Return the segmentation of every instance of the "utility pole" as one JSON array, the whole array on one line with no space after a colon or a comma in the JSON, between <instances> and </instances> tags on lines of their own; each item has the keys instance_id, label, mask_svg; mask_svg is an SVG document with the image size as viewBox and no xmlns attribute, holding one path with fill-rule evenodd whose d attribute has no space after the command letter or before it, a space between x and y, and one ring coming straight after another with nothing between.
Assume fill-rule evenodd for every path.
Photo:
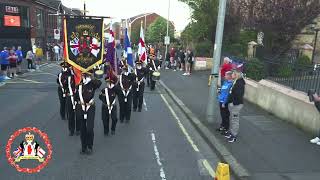
<instances>
[{"instance_id":1,"label":"utility pole","mask_svg":"<svg viewBox=\"0 0 320 180\"><path fill-rule=\"evenodd\" d=\"M315 63L315 56L317 43L318 37L318 33L320 30L319 28L316 28L314 29L316 33L315 36L314 44L312 56L312 65L316 64Z\"/></svg>"},{"instance_id":2,"label":"utility pole","mask_svg":"<svg viewBox=\"0 0 320 180\"><path fill-rule=\"evenodd\" d=\"M166 35L168 38L169 34L169 23L170 9L170 0L169 1L168 10L167 25L167 30ZM166 48L164 58L166 58L168 51L168 45L166 42L165 46L166 44Z\"/></svg>"},{"instance_id":3,"label":"utility pole","mask_svg":"<svg viewBox=\"0 0 320 180\"><path fill-rule=\"evenodd\" d=\"M211 72L211 76L213 76L213 81L212 81L210 86L208 102L207 109L207 120L209 123L213 123L214 121L213 119L217 117L218 104L217 99L217 87L219 72L220 61L221 55L222 42L223 38L224 26L226 7L226 1L228 0L219 0L219 9L217 23L215 40L214 51L213 62L213 66Z\"/></svg>"},{"instance_id":4,"label":"utility pole","mask_svg":"<svg viewBox=\"0 0 320 180\"><path fill-rule=\"evenodd\" d=\"M86 16L86 4L85 0L84 1L84 16Z\"/></svg>"}]
</instances>

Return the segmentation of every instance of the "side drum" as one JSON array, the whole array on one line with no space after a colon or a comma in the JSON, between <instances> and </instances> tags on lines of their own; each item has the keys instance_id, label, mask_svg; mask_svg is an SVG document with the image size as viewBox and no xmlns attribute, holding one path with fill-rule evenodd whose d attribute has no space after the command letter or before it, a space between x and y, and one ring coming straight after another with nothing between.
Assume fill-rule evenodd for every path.
<instances>
[{"instance_id":1,"label":"side drum","mask_svg":"<svg viewBox=\"0 0 320 180\"><path fill-rule=\"evenodd\" d=\"M160 79L160 72L153 72L152 75L152 80L155 81L159 81Z\"/></svg>"}]
</instances>

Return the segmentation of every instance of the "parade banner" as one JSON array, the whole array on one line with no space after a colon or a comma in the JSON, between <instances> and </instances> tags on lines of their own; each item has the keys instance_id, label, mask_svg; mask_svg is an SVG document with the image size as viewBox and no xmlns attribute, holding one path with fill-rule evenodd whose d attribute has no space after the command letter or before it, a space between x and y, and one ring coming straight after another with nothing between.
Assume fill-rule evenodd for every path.
<instances>
[{"instance_id":1,"label":"parade banner","mask_svg":"<svg viewBox=\"0 0 320 180\"><path fill-rule=\"evenodd\" d=\"M75 18L68 17L64 19L64 24L66 51L66 58L67 62L76 68L82 71L82 72L86 72L92 69L96 66L102 63L103 59L104 46L103 33L103 19L87 19L75 17Z\"/></svg>"}]
</instances>

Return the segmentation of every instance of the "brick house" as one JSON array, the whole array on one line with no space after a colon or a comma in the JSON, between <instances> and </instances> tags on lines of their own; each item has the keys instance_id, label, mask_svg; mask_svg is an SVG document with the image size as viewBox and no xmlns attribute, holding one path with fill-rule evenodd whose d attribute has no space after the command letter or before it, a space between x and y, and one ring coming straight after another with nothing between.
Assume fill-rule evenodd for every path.
<instances>
[{"instance_id":1,"label":"brick house","mask_svg":"<svg viewBox=\"0 0 320 180\"><path fill-rule=\"evenodd\" d=\"M0 46L1 50L4 46L8 47L21 45L24 51L31 49L32 44L38 44L44 48L48 42L56 42L53 37L54 33L52 29L61 28L61 19L57 16L53 16L50 14L57 14L58 10L60 6L66 13L71 14L75 14L69 9L62 5L60 0L1 0L0 5Z\"/></svg>"}]
</instances>

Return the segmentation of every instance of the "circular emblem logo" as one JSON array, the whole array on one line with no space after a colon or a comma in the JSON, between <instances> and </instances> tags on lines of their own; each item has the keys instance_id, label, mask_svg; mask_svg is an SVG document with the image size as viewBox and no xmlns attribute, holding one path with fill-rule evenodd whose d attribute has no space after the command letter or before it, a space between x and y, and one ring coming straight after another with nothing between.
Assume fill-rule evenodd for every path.
<instances>
[{"instance_id":1,"label":"circular emblem logo","mask_svg":"<svg viewBox=\"0 0 320 180\"><path fill-rule=\"evenodd\" d=\"M55 31L55 34L60 34L60 32L57 28Z\"/></svg>"},{"instance_id":2,"label":"circular emblem logo","mask_svg":"<svg viewBox=\"0 0 320 180\"><path fill-rule=\"evenodd\" d=\"M9 164L16 168L17 172L32 173L37 173L41 171L45 166L47 166L52 157L52 146L47 134L38 129L34 127L28 127L17 130L10 137L7 143L6 148L6 156L8 160ZM37 166L33 168L20 167L19 163L26 160L37 160L40 164ZM25 136L25 140L21 142L19 146L17 147L15 151L12 151L12 145L16 138L20 136L20 135L24 134ZM46 146L47 153L41 146L39 145L35 139L35 138L34 134L38 135L43 141Z\"/></svg>"}]
</instances>

